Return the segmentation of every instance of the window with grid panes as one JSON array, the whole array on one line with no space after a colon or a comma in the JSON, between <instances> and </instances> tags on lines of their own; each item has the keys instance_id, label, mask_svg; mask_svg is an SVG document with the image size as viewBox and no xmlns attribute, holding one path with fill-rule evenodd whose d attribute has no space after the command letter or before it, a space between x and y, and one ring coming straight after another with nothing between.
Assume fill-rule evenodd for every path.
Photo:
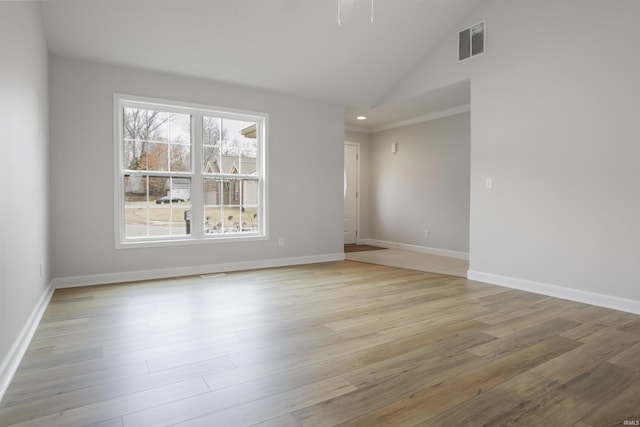
<instances>
[{"instance_id":1,"label":"window with grid panes","mask_svg":"<svg viewBox=\"0 0 640 427\"><path fill-rule=\"evenodd\" d=\"M117 143L116 157L118 165L116 192L117 245L140 243L157 245L183 242L262 238L266 237L265 198L265 156L267 115L203 106L199 106L116 95Z\"/></svg>"}]
</instances>

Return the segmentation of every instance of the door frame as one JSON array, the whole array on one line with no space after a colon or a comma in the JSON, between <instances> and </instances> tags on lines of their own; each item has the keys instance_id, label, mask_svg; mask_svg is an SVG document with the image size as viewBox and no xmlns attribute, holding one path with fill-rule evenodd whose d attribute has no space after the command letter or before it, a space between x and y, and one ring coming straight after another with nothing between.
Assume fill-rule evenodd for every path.
<instances>
[{"instance_id":1,"label":"door frame","mask_svg":"<svg viewBox=\"0 0 640 427\"><path fill-rule=\"evenodd\" d=\"M361 151L359 142L344 141L343 148L343 169L345 165L344 152L344 146L355 146L357 154L356 161L356 244L360 243L360 211L361 213L360 204L361 195L360 184L360 157ZM344 209L344 202L343 203L343 211Z\"/></svg>"}]
</instances>

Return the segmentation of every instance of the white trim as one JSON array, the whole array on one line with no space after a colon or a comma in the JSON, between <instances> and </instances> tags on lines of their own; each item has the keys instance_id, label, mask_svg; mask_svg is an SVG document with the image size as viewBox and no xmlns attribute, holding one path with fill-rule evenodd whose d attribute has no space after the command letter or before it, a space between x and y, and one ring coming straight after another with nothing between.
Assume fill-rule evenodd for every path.
<instances>
[{"instance_id":1,"label":"white trim","mask_svg":"<svg viewBox=\"0 0 640 427\"><path fill-rule=\"evenodd\" d=\"M345 141L344 144L345 145L355 146L357 150L356 169L357 167L356 174L356 243L360 235L360 211L361 213L360 202L361 195L360 188L360 151L360 143L358 142ZM344 164L344 158L343 161Z\"/></svg>"},{"instance_id":2,"label":"white trim","mask_svg":"<svg viewBox=\"0 0 640 427\"><path fill-rule=\"evenodd\" d=\"M406 120L395 122L371 128L370 133L374 133L378 132L425 122L468 112L472 109L469 103L455 107L438 111Z\"/></svg>"},{"instance_id":3,"label":"white trim","mask_svg":"<svg viewBox=\"0 0 640 427\"><path fill-rule=\"evenodd\" d=\"M471 111L470 103L457 106L408 119L389 123L371 127L356 127L349 125L345 126L345 131L352 131L370 134L402 127L425 122L464 113Z\"/></svg>"},{"instance_id":4,"label":"white trim","mask_svg":"<svg viewBox=\"0 0 640 427\"><path fill-rule=\"evenodd\" d=\"M370 129L368 127L362 126L349 125L345 125L345 131L359 132L362 133L371 133Z\"/></svg>"},{"instance_id":5,"label":"white trim","mask_svg":"<svg viewBox=\"0 0 640 427\"><path fill-rule=\"evenodd\" d=\"M146 239L142 239L138 241L132 240L120 243L117 249L127 249L140 248L161 247L187 245L216 244L243 243L257 241L262 241L269 240L270 237L256 234L245 234L225 233L224 235L218 236L206 236L200 239L194 239L187 236L166 237L162 237L155 240Z\"/></svg>"},{"instance_id":6,"label":"white trim","mask_svg":"<svg viewBox=\"0 0 640 427\"><path fill-rule=\"evenodd\" d=\"M392 248L405 250L415 252L443 256L460 259L467 260L469 259L469 253L465 252L449 250L437 248L415 245L372 239L360 239L357 244L367 244L387 248Z\"/></svg>"},{"instance_id":7,"label":"white trim","mask_svg":"<svg viewBox=\"0 0 640 427\"><path fill-rule=\"evenodd\" d=\"M57 278L52 281L55 289L136 281L206 274L267 268L340 261L345 259L344 253L335 253L323 255L282 258L235 262L194 266L157 269L80 276Z\"/></svg>"},{"instance_id":8,"label":"white trim","mask_svg":"<svg viewBox=\"0 0 640 427\"><path fill-rule=\"evenodd\" d=\"M525 291L578 302L636 314L640 314L640 301L570 288L527 280L476 271L472 270L468 270L467 275L468 279Z\"/></svg>"},{"instance_id":9,"label":"white trim","mask_svg":"<svg viewBox=\"0 0 640 427\"><path fill-rule=\"evenodd\" d=\"M54 292L54 287L51 281L37 302L25 324L16 338L8 353L0 364L0 403L10 384L30 343Z\"/></svg>"}]
</instances>

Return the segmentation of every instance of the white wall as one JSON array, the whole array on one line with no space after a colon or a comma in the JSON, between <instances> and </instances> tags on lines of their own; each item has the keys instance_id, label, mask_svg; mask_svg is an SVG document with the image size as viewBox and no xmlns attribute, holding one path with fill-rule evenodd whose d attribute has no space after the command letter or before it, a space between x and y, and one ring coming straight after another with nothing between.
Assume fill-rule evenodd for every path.
<instances>
[{"instance_id":1,"label":"white wall","mask_svg":"<svg viewBox=\"0 0 640 427\"><path fill-rule=\"evenodd\" d=\"M640 54L637 43L640 2L633 0L536 0L483 0L458 28L487 19L487 53L460 64L456 63L456 31L452 31L430 55L386 96L384 100L398 99L466 78L471 78L471 186L470 269L473 277L546 291L563 287L571 297L640 312L640 291L637 269L640 258L640 145L638 141ZM484 188L485 177L493 177L493 190Z\"/></svg>"},{"instance_id":2,"label":"white wall","mask_svg":"<svg viewBox=\"0 0 640 427\"><path fill-rule=\"evenodd\" d=\"M393 129L373 134L371 156L371 218L370 235L371 239L463 253L468 253L469 243L469 195L470 117L468 112ZM398 153L392 154L390 145L397 141ZM424 237L424 230L429 230L429 238Z\"/></svg>"},{"instance_id":3,"label":"white wall","mask_svg":"<svg viewBox=\"0 0 640 427\"><path fill-rule=\"evenodd\" d=\"M343 123L344 110L342 106L316 102L259 90L153 72L80 61L53 56L50 60L52 164L52 179L53 274L56 280L90 275L108 278L120 273L203 266L295 257L316 257L342 253L343 227L342 213ZM199 244L167 248L152 248L114 249L113 209L113 119L112 100L114 92L264 112L270 113L269 156L270 240L240 243ZM278 247L279 236L285 237L285 247Z\"/></svg>"},{"instance_id":4,"label":"white wall","mask_svg":"<svg viewBox=\"0 0 640 427\"><path fill-rule=\"evenodd\" d=\"M7 383L21 356L19 346L28 343L28 320L47 290L49 282L49 199L48 176L49 171L47 54L41 19L40 4L35 2L0 2L0 181L2 188L0 196L0 398ZM42 278L40 274L40 262L44 262L45 270Z\"/></svg>"}]
</instances>

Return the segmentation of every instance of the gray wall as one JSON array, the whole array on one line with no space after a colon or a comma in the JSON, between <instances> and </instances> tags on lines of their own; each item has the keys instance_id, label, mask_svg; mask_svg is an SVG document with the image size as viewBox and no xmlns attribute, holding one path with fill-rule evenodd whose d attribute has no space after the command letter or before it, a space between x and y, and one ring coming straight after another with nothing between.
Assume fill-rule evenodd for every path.
<instances>
[{"instance_id":1,"label":"gray wall","mask_svg":"<svg viewBox=\"0 0 640 427\"><path fill-rule=\"evenodd\" d=\"M452 31L435 50L385 97L387 101L421 93L466 78L471 78L471 182L470 267L472 271L529 282L565 287L587 294L591 292L640 301L637 269L640 258L640 146L638 139L640 52L636 45L640 2L633 0L600 1L596 0L485 0L457 27L462 27L487 19L487 53L462 63L456 63L456 32ZM493 177L493 190L484 189L485 177Z\"/></svg>"},{"instance_id":2,"label":"gray wall","mask_svg":"<svg viewBox=\"0 0 640 427\"><path fill-rule=\"evenodd\" d=\"M469 112L375 133L372 139L370 176L371 212L370 238L385 241L467 253L469 246L469 225L470 119ZM397 141L398 149L396 154L392 154L390 145ZM424 230L429 230L429 238L424 237Z\"/></svg>"},{"instance_id":3,"label":"gray wall","mask_svg":"<svg viewBox=\"0 0 640 427\"><path fill-rule=\"evenodd\" d=\"M344 110L342 106L316 102L259 90L152 72L67 59L53 56L50 60L52 154L51 158L52 212L54 277L59 278L240 262L269 259L342 253L343 233L342 189ZM168 248L152 248L114 249L113 164L113 92L265 112L270 113L269 158L269 224L270 239L266 241L188 245ZM279 236L285 237L285 247L278 247Z\"/></svg>"},{"instance_id":4,"label":"gray wall","mask_svg":"<svg viewBox=\"0 0 640 427\"><path fill-rule=\"evenodd\" d=\"M49 270L49 178L47 53L41 20L40 5L34 2L0 2L0 182L2 186L0 201L0 394L10 350L39 300L44 294L50 281ZM44 262L45 269L43 277L40 276L40 262Z\"/></svg>"}]
</instances>

